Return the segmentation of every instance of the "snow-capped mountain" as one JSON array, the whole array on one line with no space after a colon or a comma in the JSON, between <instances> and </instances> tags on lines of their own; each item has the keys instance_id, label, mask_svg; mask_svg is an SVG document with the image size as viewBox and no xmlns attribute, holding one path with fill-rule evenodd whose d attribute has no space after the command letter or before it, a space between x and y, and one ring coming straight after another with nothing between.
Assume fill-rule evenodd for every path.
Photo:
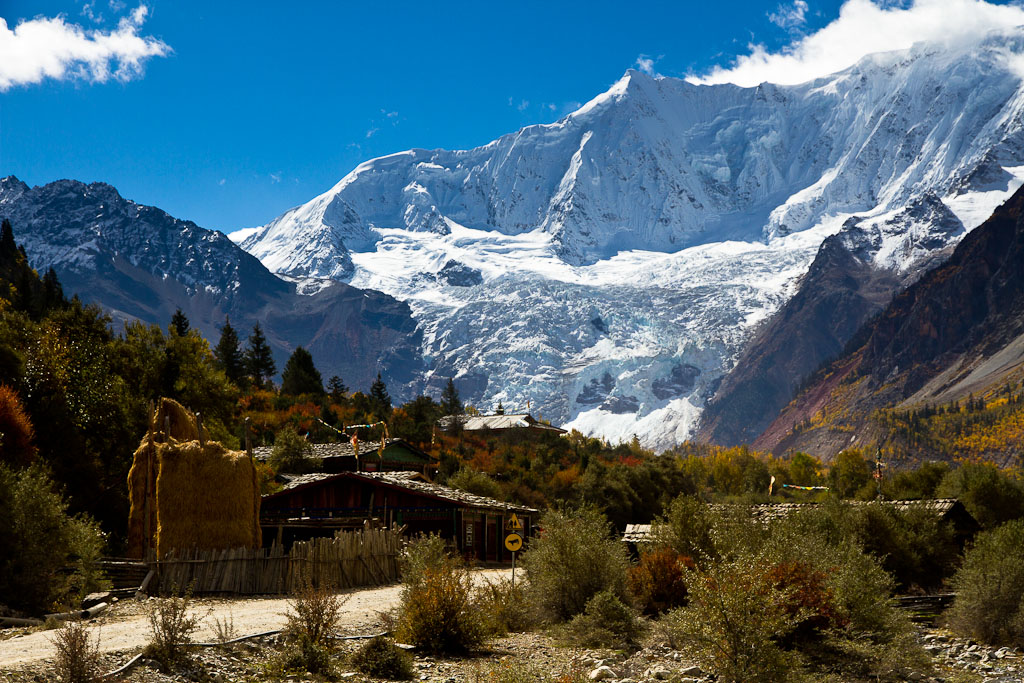
<instances>
[{"instance_id":1,"label":"snow-capped mountain","mask_svg":"<svg viewBox=\"0 0 1024 683\"><path fill-rule=\"evenodd\" d=\"M904 51L872 55L842 72L800 85L706 86L629 71L612 88L555 124L531 126L470 151L412 150L365 162L320 196L249 234L240 244L272 270L312 292L332 279L382 291L409 303L422 331L427 386L437 386L451 374L467 400L486 410L498 404L531 408L543 416L616 441L637 434L650 446L664 446L691 434L696 419L753 329L792 296L822 241L854 217L880 269L912 272L928 254L955 242L984 219L1024 179L1024 129L1022 125L1024 30L998 31L970 44L922 44ZM920 225L916 237L898 228L909 223L906 211L943 215L941 226Z\"/></svg>"}]
</instances>

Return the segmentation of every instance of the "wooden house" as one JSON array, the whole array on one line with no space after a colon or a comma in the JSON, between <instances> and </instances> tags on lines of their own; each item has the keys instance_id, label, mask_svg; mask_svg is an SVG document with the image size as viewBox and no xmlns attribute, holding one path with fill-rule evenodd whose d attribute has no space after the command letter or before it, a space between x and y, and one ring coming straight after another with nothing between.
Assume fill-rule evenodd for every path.
<instances>
[{"instance_id":1,"label":"wooden house","mask_svg":"<svg viewBox=\"0 0 1024 683\"><path fill-rule=\"evenodd\" d=\"M420 474L413 472L342 472L309 474L292 477L279 492L262 497L261 522L267 544L276 541L285 545L314 536L331 534L338 529L361 527L366 520L374 520L382 524L403 526L406 534L437 533L457 547L466 556L480 561L509 562L512 555L503 547L511 517L515 515L522 527L521 535L526 539L539 516L536 509L504 502L429 482Z\"/></svg>"}]
</instances>

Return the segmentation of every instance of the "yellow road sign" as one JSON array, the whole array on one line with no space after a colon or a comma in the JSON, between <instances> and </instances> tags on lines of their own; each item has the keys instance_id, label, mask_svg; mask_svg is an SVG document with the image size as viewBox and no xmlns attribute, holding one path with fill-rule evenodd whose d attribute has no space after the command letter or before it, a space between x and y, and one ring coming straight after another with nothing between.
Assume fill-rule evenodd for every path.
<instances>
[{"instance_id":1,"label":"yellow road sign","mask_svg":"<svg viewBox=\"0 0 1024 683\"><path fill-rule=\"evenodd\" d=\"M511 533L506 536L505 541L505 547L510 551L514 553L519 551L522 547L523 543L523 537L516 533Z\"/></svg>"},{"instance_id":2,"label":"yellow road sign","mask_svg":"<svg viewBox=\"0 0 1024 683\"><path fill-rule=\"evenodd\" d=\"M512 513L507 522L506 527L507 530L516 531L521 531L523 527L522 524L515 513Z\"/></svg>"}]
</instances>

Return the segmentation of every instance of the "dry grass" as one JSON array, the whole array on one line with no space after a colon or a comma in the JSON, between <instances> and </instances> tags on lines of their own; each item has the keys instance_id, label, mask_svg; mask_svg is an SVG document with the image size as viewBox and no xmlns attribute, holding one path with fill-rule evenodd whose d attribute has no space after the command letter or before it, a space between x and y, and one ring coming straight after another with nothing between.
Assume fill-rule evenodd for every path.
<instances>
[{"instance_id":1,"label":"dry grass","mask_svg":"<svg viewBox=\"0 0 1024 683\"><path fill-rule=\"evenodd\" d=\"M54 632L53 643L56 649L54 672L61 683L98 683L101 679L98 646L98 637L94 640L90 639L87 628L81 621L69 621Z\"/></svg>"},{"instance_id":2,"label":"dry grass","mask_svg":"<svg viewBox=\"0 0 1024 683\"><path fill-rule=\"evenodd\" d=\"M246 453L227 450L219 442L198 442L195 424L181 406L165 399L160 410L171 418L171 436L155 431L152 442L145 436L134 456L134 463L129 475L129 492L132 505L129 520L130 554L141 556L148 536L160 557L175 549L222 549L242 547L259 547L261 543L259 520L260 491L256 469ZM148 530L145 518L147 476L155 479L150 483L152 508Z\"/></svg>"}]
</instances>

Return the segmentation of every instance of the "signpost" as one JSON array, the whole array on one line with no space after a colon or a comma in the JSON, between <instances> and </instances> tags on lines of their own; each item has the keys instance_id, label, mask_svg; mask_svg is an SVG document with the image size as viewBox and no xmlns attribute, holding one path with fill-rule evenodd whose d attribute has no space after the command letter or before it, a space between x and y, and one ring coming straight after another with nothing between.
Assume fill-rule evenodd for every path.
<instances>
[{"instance_id":1,"label":"signpost","mask_svg":"<svg viewBox=\"0 0 1024 683\"><path fill-rule=\"evenodd\" d=\"M522 524L514 512L509 518L506 524L506 530L511 532L505 538L505 546L512 554L512 583L514 586L515 578L515 565L516 553L522 548L523 542L523 538L519 533L522 529Z\"/></svg>"}]
</instances>

